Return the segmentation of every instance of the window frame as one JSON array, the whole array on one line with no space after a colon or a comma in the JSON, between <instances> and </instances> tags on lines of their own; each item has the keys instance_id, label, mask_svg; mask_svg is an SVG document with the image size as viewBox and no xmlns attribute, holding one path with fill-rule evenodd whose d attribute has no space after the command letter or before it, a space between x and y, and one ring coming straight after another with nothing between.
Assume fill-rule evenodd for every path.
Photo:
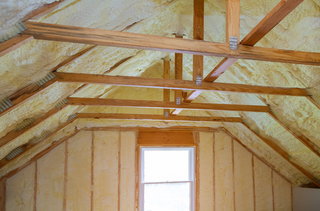
<instances>
[{"instance_id":1,"label":"window frame","mask_svg":"<svg viewBox=\"0 0 320 211\"><path fill-rule=\"evenodd\" d=\"M139 211L144 211L144 188L145 184L160 184L181 183L190 183L190 211L195 211L196 203L196 180L197 182L196 173L196 156L197 148L195 145L191 146L139 146L139 150L140 154L139 159L139 167L140 165L139 172L139 197L138 201L139 207ZM188 181L160 182L143 182L144 178L144 161L144 150L160 150L158 149L169 150L183 150L187 149L189 152L189 179Z\"/></svg>"}]
</instances>

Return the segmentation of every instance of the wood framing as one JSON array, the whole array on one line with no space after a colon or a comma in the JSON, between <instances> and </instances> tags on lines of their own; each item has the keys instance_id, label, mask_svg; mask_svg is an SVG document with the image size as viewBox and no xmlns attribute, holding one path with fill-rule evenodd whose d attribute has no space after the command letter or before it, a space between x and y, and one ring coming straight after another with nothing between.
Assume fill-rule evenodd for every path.
<instances>
[{"instance_id":1,"label":"wood framing","mask_svg":"<svg viewBox=\"0 0 320 211\"><path fill-rule=\"evenodd\" d=\"M254 45L270 31L285 17L300 4L304 0L281 0L281 2L271 11L267 14L263 20L259 22L259 24L253 29L251 31L239 44L250 46ZM231 12L228 13L228 11L233 11L234 10L233 6L238 6L238 0L227 0L227 4L226 8L227 14L226 18L227 28L226 34L227 38L226 37L227 43L230 36L235 36L239 35L236 30L237 30L237 26L232 23L238 22L237 17ZM224 58L206 77L203 81L213 82L238 60L237 59L231 58ZM190 102L202 93L194 91L185 99ZM234 32L231 30L235 30Z\"/></svg>"},{"instance_id":2,"label":"wood framing","mask_svg":"<svg viewBox=\"0 0 320 211\"><path fill-rule=\"evenodd\" d=\"M148 146L195 146L193 132L186 132L188 131L182 132L167 132L163 131L159 132L155 131L140 131L138 134L138 143L139 145Z\"/></svg>"},{"instance_id":3,"label":"wood framing","mask_svg":"<svg viewBox=\"0 0 320 211\"><path fill-rule=\"evenodd\" d=\"M230 37L237 37L238 42L239 44L240 26L240 0L226 0L226 43L230 43Z\"/></svg>"},{"instance_id":4,"label":"wood framing","mask_svg":"<svg viewBox=\"0 0 320 211\"><path fill-rule=\"evenodd\" d=\"M35 144L27 144L23 146L24 151L23 152L12 159L11 160L7 160L6 158L1 159L0 162L0 168L1 168L10 163L15 162L16 159L18 159L23 156L27 152L37 148L42 142L42 141ZM43 141L48 139L61 130L70 124L74 122L77 118L75 118L67 122L60 124L51 134L46 137Z\"/></svg>"},{"instance_id":5,"label":"wood framing","mask_svg":"<svg viewBox=\"0 0 320 211\"><path fill-rule=\"evenodd\" d=\"M157 121L161 120L166 121L206 121L212 122L210 121L217 122L242 122L242 118L236 117L211 117L191 116L173 116L165 117L162 115L154 115L134 114L125 114L105 113L77 113L77 118L102 119L114 119L135 120L142 120Z\"/></svg>"},{"instance_id":6,"label":"wood framing","mask_svg":"<svg viewBox=\"0 0 320 211\"><path fill-rule=\"evenodd\" d=\"M229 44L223 43L205 42L207 41L181 39L166 37L152 35L138 34L133 33L112 31L97 29L69 26L26 21L25 24L28 29L22 33L28 35L32 35L36 39L78 43L97 45L102 45L116 47L120 47L170 52L223 57L227 57L239 59L245 59L265 61L312 65L320 65L320 53L307 52L287 50L267 48L238 45L238 50L230 50Z\"/></svg>"},{"instance_id":7,"label":"wood framing","mask_svg":"<svg viewBox=\"0 0 320 211\"><path fill-rule=\"evenodd\" d=\"M164 62L163 65L164 70L163 77L165 79L170 79L170 61L165 59L162 61ZM163 101L165 101L169 102L170 100L170 89L164 89L163 92ZM170 114L170 110L168 109L164 109L164 115L166 115L166 111L168 115Z\"/></svg>"},{"instance_id":8,"label":"wood framing","mask_svg":"<svg viewBox=\"0 0 320 211\"><path fill-rule=\"evenodd\" d=\"M212 110L235 111L258 112L267 112L270 110L268 106L260 106L246 105L224 104L220 104L198 103L182 103L181 105L177 105L173 102L154 101L132 100L107 99L96 98L69 98L69 104L72 105L96 106L104 106L127 107L147 108L170 109L176 109L199 110Z\"/></svg>"},{"instance_id":9,"label":"wood framing","mask_svg":"<svg viewBox=\"0 0 320 211\"><path fill-rule=\"evenodd\" d=\"M0 44L0 57L4 56L5 54L10 53L10 52L15 50L26 44L34 39L33 36L28 35L24 35L18 34L12 38L1 43Z\"/></svg>"},{"instance_id":10,"label":"wood framing","mask_svg":"<svg viewBox=\"0 0 320 211\"><path fill-rule=\"evenodd\" d=\"M10 39L2 43L0 43L0 57L4 56L5 54L9 53L33 40L34 39L33 36L25 35L18 34ZM57 2L50 3L52 4L47 4L37 9L25 16L22 20L23 21L25 21L33 18L37 18L41 16L49 13L59 6L58 5L64 0Z\"/></svg>"},{"instance_id":11,"label":"wood framing","mask_svg":"<svg viewBox=\"0 0 320 211\"><path fill-rule=\"evenodd\" d=\"M183 78L183 54L181 53L175 53L175 79L178 80L182 80ZM182 90L175 90L175 96L174 100L176 104L180 104L182 101L183 95ZM178 39L183 39L183 36L181 35L177 35L176 33L175 37Z\"/></svg>"},{"instance_id":12,"label":"wood framing","mask_svg":"<svg viewBox=\"0 0 320 211\"><path fill-rule=\"evenodd\" d=\"M5 110L1 112L0 113L0 117L9 112L13 110L28 100L37 95L45 91L50 87L51 87L58 82L57 81L55 78L40 86L39 86L36 84L31 84L15 93L8 98L13 104L14 105Z\"/></svg>"},{"instance_id":13,"label":"wood framing","mask_svg":"<svg viewBox=\"0 0 320 211\"><path fill-rule=\"evenodd\" d=\"M29 125L18 131L19 130L14 130L8 133L3 137L0 140L0 147L1 147L9 143L17 138L21 136L44 121L61 111L62 109L66 108L67 105L64 105L60 108L54 108L49 111L44 115L40 117L33 122Z\"/></svg>"},{"instance_id":14,"label":"wood framing","mask_svg":"<svg viewBox=\"0 0 320 211\"><path fill-rule=\"evenodd\" d=\"M284 150L276 144L270 140L263 137L250 128L247 124L243 123L244 126L253 133L260 139L266 143L266 144L280 155L303 174L307 177L319 187L320 187L320 180L315 177L310 173L306 170L294 162L291 156Z\"/></svg>"},{"instance_id":15,"label":"wood framing","mask_svg":"<svg viewBox=\"0 0 320 211\"><path fill-rule=\"evenodd\" d=\"M273 87L259 86L239 84L221 83L217 83L203 82L201 86L197 86L196 82L192 81L173 79L146 78L141 77L119 76L98 75L88 74L66 73L60 73L56 72L58 73L54 73L56 77L59 82L71 82L75 83L96 84L114 85L135 87L156 88L166 89L185 90L210 91L235 92L251 94L264 94L279 95L302 96L310 96L310 95L307 89L297 88L283 88Z\"/></svg>"},{"instance_id":16,"label":"wood framing","mask_svg":"<svg viewBox=\"0 0 320 211\"><path fill-rule=\"evenodd\" d=\"M194 0L194 13L193 18L194 16L193 23L193 39L196 40L203 40L204 38L204 0ZM203 55L193 55L193 81L196 81L197 77L201 79L202 81L203 75Z\"/></svg>"}]
</instances>

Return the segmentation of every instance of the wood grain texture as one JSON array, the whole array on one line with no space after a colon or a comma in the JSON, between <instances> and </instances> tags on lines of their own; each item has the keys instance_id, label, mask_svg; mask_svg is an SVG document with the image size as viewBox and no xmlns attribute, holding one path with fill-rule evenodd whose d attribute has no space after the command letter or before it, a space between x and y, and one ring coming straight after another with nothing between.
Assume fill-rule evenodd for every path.
<instances>
[{"instance_id":1,"label":"wood grain texture","mask_svg":"<svg viewBox=\"0 0 320 211\"><path fill-rule=\"evenodd\" d=\"M164 61L163 68L164 66L163 72L164 70L163 77L165 79L170 79L170 61L168 60L164 60ZM165 101L169 102L170 100L170 89L164 89L163 92L163 101ZM170 110L169 109L165 109L164 111L164 115L167 111L168 114L170 114Z\"/></svg>"},{"instance_id":2,"label":"wood grain texture","mask_svg":"<svg viewBox=\"0 0 320 211\"><path fill-rule=\"evenodd\" d=\"M1 43L0 44L0 57L1 57L9 53L26 44L34 39L33 36L29 35L24 35L18 34L12 38Z\"/></svg>"},{"instance_id":3,"label":"wood grain texture","mask_svg":"<svg viewBox=\"0 0 320 211\"><path fill-rule=\"evenodd\" d=\"M182 80L183 78L183 54L179 53L175 53L175 79ZM182 90L175 90L175 102L177 105L177 101L179 98L181 103L182 101L183 95ZM174 36L178 39L183 39L183 36L178 35ZM174 110L171 114L175 115Z\"/></svg>"},{"instance_id":4,"label":"wood grain texture","mask_svg":"<svg viewBox=\"0 0 320 211\"><path fill-rule=\"evenodd\" d=\"M59 25L43 23L31 22L24 22L28 29L22 33L28 35L32 35L36 39L51 40L55 41L79 43L108 46L129 48L150 50L192 54L210 56L227 57L239 59L245 59L265 61L313 65L320 65L320 53L307 52L286 50L239 45L237 50L230 50L229 45L230 44L209 42L198 40L191 40L140 34L104 30L70 26Z\"/></svg>"},{"instance_id":5,"label":"wood grain texture","mask_svg":"<svg viewBox=\"0 0 320 211\"><path fill-rule=\"evenodd\" d=\"M40 86L39 86L36 84L31 84L15 93L8 98L13 104L14 105L5 110L1 112L0 113L0 117L9 112L13 110L28 100L37 95L45 91L52 86L57 83L57 80L55 78Z\"/></svg>"},{"instance_id":6,"label":"wood grain texture","mask_svg":"<svg viewBox=\"0 0 320 211\"><path fill-rule=\"evenodd\" d=\"M95 98L69 98L69 104L72 105L96 106L105 106L128 107L148 108L169 109L176 109L199 110L214 110L235 111L258 112L267 112L270 110L268 106L262 106L244 105L226 104L192 103L182 103L181 105L177 105L172 102L154 101L132 100L107 99Z\"/></svg>"},{"instance_id":7,"label":"wood grain texture","mask_svg":"<svg viewBox=\"0 0 320 211\"><path fill-rule=\"evenodd\" d=\"M298 96L308 96L310 95L307 89L297 88L285 88L273 87L259 86L239 84L221 83L217 83L203 82L201 86L197 86L196 82L192 81L173 79L146 78L141 77L119 76L97 75L88 74L66 73L60 73L56 72L58 73L54 73L56 77L59 82L67 82L93 84L99 84L125 86L135 87L156 88L166 89L183 90L211 91L231 92L235 92L253 94L283 95Z\"/></svg>"},{"instance_id":8,"label":"wood grain texture","mask_svg":"<svg viewBox=\"0 0 320 211\"><path fill-rule=\"evenodd\" d=\"M163 131L159 132L153 131L155 132L144 131L142 131L138 133L138 143L139 145L158 146L182 146L195 145L195 143L193 137L193 132L165 132Z\"/></svg>"},{"instance_id":9,"label":"wood grain texture","mask_svg":"<svg viewBox=\"0 0 320 211\"><path fill-rule=\"evenodd\" d=\"M259 22L259 24L239 43L243 45L253 46L271 30L285 17L304 0L282 0L272 11L267 14L263 20ZM236 7L240 1L236 0L227 0L226 13L227 24L226 33L226 40L228 44L230 36L235 36L239 37L238 30L237 32L237 27L234 23L238 22L237 17L237 11ZM224 58L206 77L204 80L213 82L238 60L234 58ZM194 99L202 93L200 91L195 93L191 93L186 99L190 101ZM232 12L236 12L235 14Z\"/></svg>"},{"instance_id":10,"label":"wood grain texture","mask_svg":"<svg viewBox=\"0 0 320 211\"><path fill-rule=\"evenodd\" d=\"M150 120L157 121L161 120L168 121L205 121L226 122L242 122L242 118L236 117L211 117L191 116L170 116L167 118L162 115L154 115L134 114L125 114L105 113L78 113L76 118L84 118L105 119L115 119L136 120Z\"/></svg>"},{"instance_id":11,"label":"wood grain texture","mask_svg":"<svg viewBox=\"0 0 320 211\"><path fill-rule=\"evenodd\" d=\"M38 143L34 145L30 144L28 144L22 148L24 148L24 151L12 159L11 160L7 160L6 158L1 159L0 164L0 168L1 168L10 163L14 163L15 161L16 160L23 156L24 156L24 154L35 149L40 146L41 142ZM43 141L46 140L51 137L59 131L66 127L68 125L75 121L77 118L73 119L71 121L60 124L51 134L46 137Z\"/></svg>"},{"instance_id":12,"label":"wood grain texture","mask_svg":"<svg viewBox=\"0 0 320 211\"><path fill-rule=\"evenodd\" d=\"M193 18L194 16L193 25L193 39L196 40L203 40L204 38L204 0L194 0L194 13ZM193 55L193 80L195 81L197 76L201 76L201 80L203 77L203 56L201 55Z\"/></svg>"},{"instance_id":13,"label":"wood grain texture","mask_svg":"<svg viewBox=\"0 0 320 211\"><path fill-rule=\"evenodd\" d=\"M8 133L3 137L0 140L0 147L1 147L11 142L15 139L21 136L44 121L49 118L56 114L66 107L68 105L65 105L60 108L54 108L49 111L44 115L40 117L33 122L29 125L21 130L20 131L14 130Z\"/></svg>"},{"instance_id":14,"label":"wood grain texture","mask_svg":"<svg viewBox=\"0 0 320 211\"><path fill-rule=\"evenodd\" d=\"M26 15L22 20L23 21L30 20L28 19L38 18L47 14L48 14L58 7L60 3L61 3L66 0L60 0L55 2L54 2L50 4L46 4L39 8Z\"/></svg>"},{"instance_id":15,"label":"wood grain texture","mask_svg":"<svg viewBox=\"0 0 320 211\"><path fill-rule=\"evenodd\" d=\"M304 1L302 0L281 0L272 11L267 14L264 19L259 22L259 23L241 42L242 45L247 45L252 46L256 44L259 41L281 21L301 3Z\"/></svg>"},{"instance_id":16,"label":"wood grain texture","mask_svg":"<svg viewBox=\"0 0 320 211\"><path fill-rule=\"evenodd\" d=\"M250 128L249 126L244 123L243 124L243 125L256 135L259 138L263 141L270 147L280 155L292 165L303 174L307 177L319 187L320 187L320 181L319 179L315 177L310 173L295 162L293 158L284 150L276 144L270 140L263 137Z\"/></svg>"},{"instance_id":17,"label":"wood grain texture","mask_svg":"<svg viewBox=\"0 0 320 211\"><path fill-rule=\"evenodd\" d=\"M230 41L230 37L237 37L239 43L240 27L240 0L226 0L226 43L229 43Z\"/></svg>"}]
</instances>

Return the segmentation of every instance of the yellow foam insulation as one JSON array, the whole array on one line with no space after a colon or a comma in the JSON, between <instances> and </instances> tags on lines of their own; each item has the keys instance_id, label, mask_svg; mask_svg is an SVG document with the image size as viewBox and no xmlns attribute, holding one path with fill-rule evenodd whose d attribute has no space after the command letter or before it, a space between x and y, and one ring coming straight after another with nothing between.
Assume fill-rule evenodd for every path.
<instances>
[{"instance_id":1,"label":"yellow foam insulation","mask_svg":"<svg viewBox=\"0 0 320 211\"><path fill-rule=\"evenodd\" d=\"M118 210L118 185L119 181L118 168L118 163L119 155L118 157L119 143L119 131L98 131L94 133L94 183L93 187L94 193L94 197L93 206L94 210Z\"/></svg>"},{"instance_id":2,"label":"yellow foam insulation","mask_svg":"<svg viewBox=\"0 0 320 211\"><path fill-rule=\"evenodd\" d=\"M255 195L255 199L256 207L255 207L257 211L264 211L273 210L273 192L271 172L272 170L266 165L254 156L254 175Z\"/></svg>"},{"instance_id":3,"label":"yellow foam insulation","mask_svg":"<svg viewBox=\"0 0 320 211\"><path fill-rule=\"evenodd\" d=\"M223 132L219 132L215 134L215 204L215 210L219 210L224 211L234 210L234 202L233 171L232 140L230 136Z\"/></svg>"},{"instance_id":4,"label":"yellow foam insulation","mask_svg":"<svg viewBox=\"0 0 320 211\"><path fill-rule=\"evenodd\" d=\"M193 35L193 0L110 0L102 1L66 0L53 12L35 21L51 23L165 36L170 36L178 32L185 34L184 39L191 39ZM48 41L35 40L0 58L0 99L9 96L24 87L39 80L60 63L71 56L89 47L88 45ZM174 54L170 53L98 46L65 67L59 69L60 72L70 72L150 77L162 77L162 58L167 57L171 59L171 78L174 78ZM112 86L90 85L74 94L74 91L82 84L57 84L0 118L0 137L4 136L25 119L33 117L40 117L66 97L72 94L77 97L96 97L128 99L162 100L162 91L138 88L120 88ZM238 60L230 69L219 78L217 82L248 84L267 86L311 88L314 99L320 103L320 68L316 66L285 64L244 60ZM320 0L306 0L259 42L257 46L314 52L319 52L318 40L320 33L319 21L320 7ZM278 144L290 154L293 160L318 178L320 178L320 160L316 156L275 121L263 114L230 112L215 112L183 111L180 115L223 116L242 116L256 132ZM305 98L261 95L262 99L268 103L275 114L281 121L299 135L302 134L319 146L320 134L319 129L320 111ZM223 124L251 149L269 162L296 185L306 184L311 182L291 165L239 124ZM225 2L217 0L205 0L205 41L225 42ZM246 36L250 31L279 1L241 0L240 38ZM32 130L1 148L0 157L1 159L13 149L28 142L31 138L40 134L45 130L52 130L65 121L69 116L83 108L74 107L65 109ZM2 31L8 29L16 21L32 10L53 0L30 0L25 2L12 1L5 3L1 15L0 27ZM77 124L79 128L99 126L117 126L121 127L136 126L159 127L179 126L218 127L219 123L178 123L155 121L149 122L139 121L79 120ZM215 92L203 92L195 102L213 103L265 105L255 95ZM88 107L80 112L108 112L154 114L163 114L162 110L150 109L140 109ZM37 152L49 146L55 139L51 139L8 166L1 169L0 174L7 172L29 159ZM192 80L192 55L184 55L183 62L184 68L183 79ZM222 58L204 57L204 74L208 73L220 62ZM71 133L75 125L60 133L60 137Z\"/></svg>"},{"instance_id":5,"label":"yellow foam insulation","mask_svg":"<svg viewBox=\"0 0 320 211\"><path fill-rule=\"evenodd\" d=\"M36 204L37 210L45 210L50 211L59 210L63 210L64 185L64 177L65 155L65 144L61 144L50 152L41 158L37 162L37 200Z\"/></svg>"},{"instance_id":6,"label":"yellow foam insulation","mask_svg":"<svg viewBox=\"0 0 320 211\"><path fill-rule=\"evenodd\" d=\"M90 132L81 131L76 135L68 140L68 156L67 177L66 204L66 210L74 211L72 210L86 211L91 209L91 147L92 133Z\"/></svg>"},{"instance_id":7,"label":"yellow foam insulation","mask_svg":"<svg viewBox=\"0 0 320 211\"><path fill-rule=\"evenodd\" d=\"M279 211L292 210L292 195L291 190L292 192L292 187L290 183L289 183L277 174L273 174L273 181L274 201L274 209L275 211Z\"/></svg>"},{"instance_id":8,"label":"yellow foam insulation","mask_svg":"<svg viewBox=\"0 0 320 211\"><path fill-rule=\"evenodd\" d=\"M7 178L6 189L6 210L9 211L33 211L34 209L34 198L35 176L35 163L33 163L28 166L20 171L19 172L8 179Z\"/></svg>"},{"instance_id":9,"label":"yellow foam insulation","mask_svg":"<svg viewBox=\"0 0 320 211\"><path fill-rule=\"evenodd\" d=\"M250 153L243 147L237 142L233 140L233 144L234 150L233 148L234 158L234 177L235 205L235 209L241 211L251 211L255 210L254 207L253 179L252 160L252 154Z\"/></svg>"},{"instance_id":10,"label":"yellow foam insulation","mask_svg":"<svg viewBox=\"0 0 320 211\"><path fill-rule=\"evenodd\" d=\"M212 133L200 132L199 153L199 173L200 179L199 177L200 183L199 191L200 209L202 211L210 211L214 210L214 176L213 172L214 166L214 155L213 148L214 142L213 138L214 134Z\"/></svg>"},{"instance_id":11,"label":"yellow foam insulation","mask_svg":"<svg viewBox=\"0 0 320 211\"><path fill-rule=\"evenodd\" d=\"M129 131L127 132L120 132L120 170L120 211L135 211L135 183L136 167L135 169L136 163L136 153L135 155L136 149L136 132Z\"/></svg>"}]
</instances>

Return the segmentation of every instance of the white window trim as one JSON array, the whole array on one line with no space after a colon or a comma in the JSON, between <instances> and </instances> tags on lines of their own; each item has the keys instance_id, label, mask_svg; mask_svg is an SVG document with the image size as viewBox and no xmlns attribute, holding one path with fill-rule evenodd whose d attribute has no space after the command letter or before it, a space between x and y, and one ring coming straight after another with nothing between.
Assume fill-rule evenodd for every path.
<instances>
[{"instance_id":1,"label":"white window trim","mask_svg":"<svg viewBox=\"0 0 320 211\"><path fill-rule=\"evenodd\" d=\"M144 185L147 184L158 184L177 183L190 183L190 195L191 193L190 199L190 203L191 211L195 211L195 197L196 193L195 180L195 147L165 147L150 147L140 146L140 158L139 164L140 162L139 179L139 193L140 191L139 198L139 211L144 211ZM144 173L143 175L144 165L143 161L144 159L144 151L145 149L150 150L157 150L161 149L166 150L184 150L188 149L189 151L189 162L190 166L189 175L190 181L184 181L164 182L147 182L143 183L144 179Z\"/></svg>"}]
</instances>

